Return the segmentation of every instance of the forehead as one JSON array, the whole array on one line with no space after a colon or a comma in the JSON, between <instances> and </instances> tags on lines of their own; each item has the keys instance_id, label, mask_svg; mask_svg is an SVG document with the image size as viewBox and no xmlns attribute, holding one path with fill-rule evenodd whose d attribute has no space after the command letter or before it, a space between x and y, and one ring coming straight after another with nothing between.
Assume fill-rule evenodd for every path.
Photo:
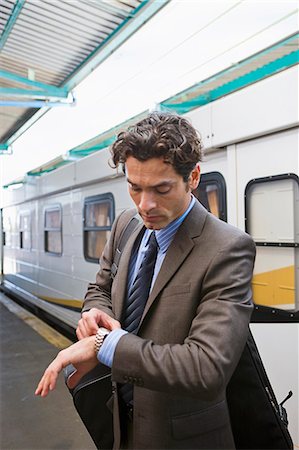
<instances>
[{"instance_id":1,"label":"forehead","mask_svg":"<svg viewBox=\"0 0 299 450\"><path fill-rule=\"evenodd\" d=\"M181 180L183 181L182 177L178 174L176 172L171 164L165 162L163 158L152 158L145 161L140 161L135 158L133 156L128 157L125 165L126 169L126 174L128 181L134 184L150 186L155 186L159 184L172 183Z\"/></svg>"}]
</instances>

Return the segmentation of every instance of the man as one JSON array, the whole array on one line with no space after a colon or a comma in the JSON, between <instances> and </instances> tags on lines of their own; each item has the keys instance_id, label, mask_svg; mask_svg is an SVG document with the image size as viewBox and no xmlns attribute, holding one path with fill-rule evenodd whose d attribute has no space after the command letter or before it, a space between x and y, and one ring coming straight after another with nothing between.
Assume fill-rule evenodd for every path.
<instances>
[{"instance_id":1,"label":"man","mask_svg":"<svg viewBox=\"0 0 299 450\"><path fill-rule=\"evenodd\" d=\"M73 387L83 375L97 364L97 359L112 368L112 378L115 388L113 407L114 417L114 448L143 449L234 449L225 393L227 384L236 366L246 341L252 307L250 287L255 253L254 243L249 236L209 214L191 194L198 185L200 176L199 162L202 154L201 144L196 132L187 120L173 114L153 113L127 131L120 133L112 147L112 155L115 166L123 165L131 195L142 221L129 238L122 254L116 276L112 281L111 267L119 238L134 213L127 210L117 218L102 256L95 284L89 286L77 332L79 342L61 352L47 370L35 393L45 396L53 388L59 371L71 362L77 369L69 383ZM150 278L149 288L145 286Z\"/></svg>"}]
</instances>

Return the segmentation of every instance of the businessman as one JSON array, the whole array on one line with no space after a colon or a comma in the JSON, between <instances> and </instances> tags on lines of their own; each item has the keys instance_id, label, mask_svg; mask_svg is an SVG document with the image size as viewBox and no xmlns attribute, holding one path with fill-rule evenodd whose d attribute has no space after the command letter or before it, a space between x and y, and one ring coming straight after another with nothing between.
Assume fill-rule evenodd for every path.
<instances>
[{"instance_id":1,"label":"businessman","mask_svg":"<svg viewBox=\"0 0 299 450\"><path fill-rule=\"evenodd\" d=\"M58 373L70 362L78 369L69 383L74 386L81 377L98 363L111 366L113 386L114 449L235 449L226 400L226 386L238 362L247 338L249 321L252 310L251 283L255 252L254 243L248 235L212 216L191 194L200 181L201 141L193 126L184 118L170 113L153 113L119 135L112 147L112 158L116 167L121 165L125 173L130 195L137 208L141 221L129 238L122 253L115 279L111 275L111 268L120 236L136 211L124 211L114 223L110 238L104 250L95 283L89 285L77 331L78 342L60 353L46 371L35 394L45 396L54 388Z\"/></svg>"}]
</instances>

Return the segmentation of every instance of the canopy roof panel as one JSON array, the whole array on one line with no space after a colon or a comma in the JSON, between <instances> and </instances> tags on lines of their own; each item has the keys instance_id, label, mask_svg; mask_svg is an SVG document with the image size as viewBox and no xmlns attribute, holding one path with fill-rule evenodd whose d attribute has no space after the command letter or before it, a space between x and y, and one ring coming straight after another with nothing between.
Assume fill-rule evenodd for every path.
<instances>
[{"instance_id":1,"label":"canopy roof panel","mask_svg":"<svg viewBox=\"0 0 299 450\"><path fill-rule=\"evenodd\" d=\"M156 12L169 1L163 0L158 2L148 0L0 0L0 144L2 149L9 146L18 135L17 131L42 107L49 107L64 103L73 103L74 99L69 94L72 89Z\"/></svg>"}]
</instances>

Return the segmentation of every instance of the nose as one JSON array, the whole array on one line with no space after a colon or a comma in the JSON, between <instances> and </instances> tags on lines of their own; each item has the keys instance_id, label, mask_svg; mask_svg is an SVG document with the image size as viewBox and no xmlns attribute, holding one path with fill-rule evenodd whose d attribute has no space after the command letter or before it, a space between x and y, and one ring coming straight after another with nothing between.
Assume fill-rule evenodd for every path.
<instances>
[{"instance_id":1,"label":"nose","mask_svg":"<svg viewBox=\"0 0 299 450\"><path fill-rule=\"evenodd\" d=\"M148 212L153 209L156 208L157 205L154 194L150 192L146 192L144 190L141 194L139 203L138 205L140 210L146 212Z\"/></svg>"}]
</instances>

